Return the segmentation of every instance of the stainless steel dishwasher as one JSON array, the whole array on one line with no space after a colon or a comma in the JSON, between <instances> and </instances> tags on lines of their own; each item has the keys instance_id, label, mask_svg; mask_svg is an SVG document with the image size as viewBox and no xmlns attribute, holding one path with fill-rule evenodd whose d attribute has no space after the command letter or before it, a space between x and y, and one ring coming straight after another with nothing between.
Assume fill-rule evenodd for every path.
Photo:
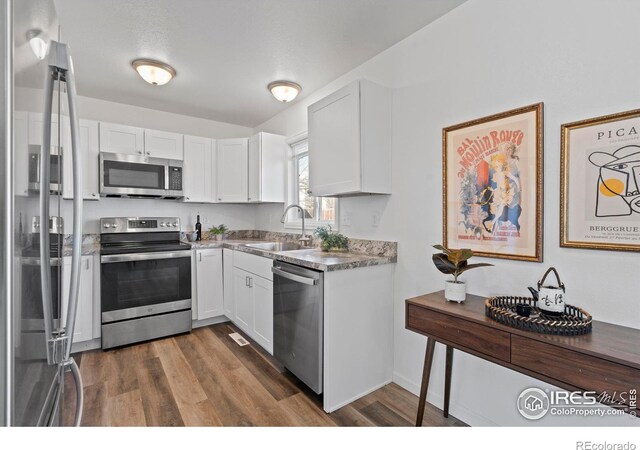
<instances>
[{"instance_id":1,"label":"stainless steel dishwasher","mask_svg":"<svg viewBox=\"0 0 640 450\"><path fill-rule=\"evenodd\" d=\"M274 277L274 356L291 372L315 392L321 394L323 389L323 282L323 272L313 270L286 263L275 261L272 270Z\"/></svg>"}]
</instances>

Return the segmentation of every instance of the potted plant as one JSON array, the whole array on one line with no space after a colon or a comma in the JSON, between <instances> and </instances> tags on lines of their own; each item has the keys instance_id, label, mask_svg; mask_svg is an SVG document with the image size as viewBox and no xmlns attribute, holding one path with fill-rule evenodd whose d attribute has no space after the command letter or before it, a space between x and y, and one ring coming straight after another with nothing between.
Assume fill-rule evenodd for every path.
<instances>
[{"instance_id":1,"label":"potted plant","mask_svg":"<svg viewBox=\"0 0 640 450\"><path fill-rule=\"evenodd\" d=\"M468 261L473 255L472 249L448 249L441 245L434 245L433 247L441 252L433 255L432 259L437 269L444 274L453 275L453 280L447 280L445 286L445 298L450 301L454 301L459 303L464 301L466 297L466 283L458 280L459 276L468 270L480 267L493 266L492 264L486 263L481 263L469 264Z\"/></svg>"},{"instance_id":2,"label":"potted plant","mask_svg":"<svg viewBox=\"0 0 640 450\"><path fill-rule=\"evenodd\" d=\"M220 225L216 227L216 226L209 228L209 232L214 236L215 240L219 241L223 239L226 232L230 230L224 224L220 224Z\"/></svg>"},{"instance_id":3,"label":"potted plant","mask_svg":"<svg viewBox=\"0 0 640 450\"><path fill-rule=\"evenodd\" d=\"M333 231L330 225L326 227L319 227L314 231L314 235L321 240L321 247L322 251L339 250L346 251L348 244L348 238L340 233Z\"/></svg>"}]
</instances>

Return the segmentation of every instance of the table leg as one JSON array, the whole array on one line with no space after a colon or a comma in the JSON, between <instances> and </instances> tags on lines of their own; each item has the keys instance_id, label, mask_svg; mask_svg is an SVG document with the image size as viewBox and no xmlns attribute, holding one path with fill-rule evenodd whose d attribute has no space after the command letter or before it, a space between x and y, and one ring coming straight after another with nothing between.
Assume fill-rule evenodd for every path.
<instances>
[{"instance_id":1,"label":"table leg","mask_svg":"<svg viewBox=\"0 0 640 450\"><path fill-rule=\"evenodd\" d=\"M444 400L444 409L443 413L444 417L448 417L449 413L449 409L451 386L452 367L453 353L453 347L447 346L446 349L445 379Z\"/></svg>"},{"instance_id":2,"label":"table leg","mask_svg":"<svg viewBox=\"0 0 640 450\"><path fill-rule=\"evenodd\" d=\"M416 424L416 428L422 426L422 424L427 393L435 346L435 340L432 338L428 338L427 343L423 371L421 388L420 392Z\"/></svg>"}]
</instances>

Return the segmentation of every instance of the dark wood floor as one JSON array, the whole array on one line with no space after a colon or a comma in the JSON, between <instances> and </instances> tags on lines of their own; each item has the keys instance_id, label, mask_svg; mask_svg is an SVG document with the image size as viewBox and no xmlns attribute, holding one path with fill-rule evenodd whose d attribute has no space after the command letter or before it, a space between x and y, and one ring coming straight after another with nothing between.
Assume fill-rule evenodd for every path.
<instances>
[{"instance_id":1,"label":"dark wood floor","mask_svg":"<svg viewBox=\"0 0 640 450\"><path fill-rule=\"evenodd\" d=\"M330 414L323 412L321 398L303 385L258 345L238 346L227 334L238 331L230 322L196 329L190 333L108 351L97 350L74 356L79 363L84 385L84 405L83 426L412 426L415 419L418 400L416 396L392 383ZM440 410L427 403L424 426L459 426L465 424L452 417L444 418ZM73 383L69 377L66 392L66 405L64 423L71 424L75 399Z\"/></svg>"}]
</instances>

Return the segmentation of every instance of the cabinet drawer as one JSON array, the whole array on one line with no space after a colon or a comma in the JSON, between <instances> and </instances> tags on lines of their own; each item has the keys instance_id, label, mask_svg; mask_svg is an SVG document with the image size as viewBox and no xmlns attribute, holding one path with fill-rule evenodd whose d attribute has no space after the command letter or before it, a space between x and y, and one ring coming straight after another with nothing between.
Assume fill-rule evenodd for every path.
<instances>
[{"instance_id":1,"label":"cabinet drawer","mask_svg":"<svg viewBox=\"0 0 640 450\"><path fill-rule=\"evenodd\" d=\"M510 361L510 334L462 319L433 311L410 304L407 309L407 328L432 336L486 355L508 362Z\"/></svg>"},{"instance_id":2,"label":"cabinet drawer","mask_svg":"<svg viewBox=\"0 0 640 450\"><path fill-rule=\"evenodd\" d=\"M630 389L640 390L640 370L549 344L513 335L511 350L511 363L587 391L605 392L610 395L623 392L628 393Z\"/></svg>"},{"instance_id":3,"label":"cabinet drawer","mask_svg":"<svg viewBox=\"0 0 640 450\"><path fill-rule=\"evenodd\" d=\"M238 251L234 251L233 262L234 266L251 273L272 281L273 279L273 275L270 268L273 266L273 260L269 258L264 257Z\"/></svg>"}]
</instances>

